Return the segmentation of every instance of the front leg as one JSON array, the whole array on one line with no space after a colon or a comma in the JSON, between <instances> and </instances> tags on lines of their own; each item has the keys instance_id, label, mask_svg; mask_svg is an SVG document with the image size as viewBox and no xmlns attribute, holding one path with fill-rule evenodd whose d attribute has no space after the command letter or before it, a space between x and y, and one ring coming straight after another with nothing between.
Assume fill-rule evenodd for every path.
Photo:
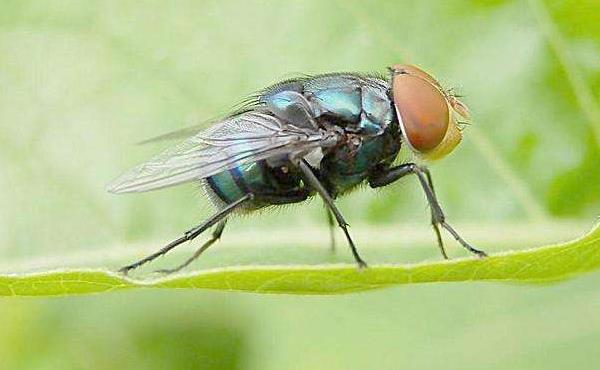
<instances>
[{"instance_id":1,"label":"front leg","mask_svg":"<svg viewBox=\"0 0 600 370\"><path fill-rule=\"evenodd\" d=\"M433 186L431 175L427 168L413 163L407 163L395 167L389 168L384 171L377 172L369 176L369 183L372 188L382 187L390 184L409 174L416 174L427 199L431 210L432 224L436 233L439 248L444 258L448 258L445 251L439 228L440 225L449 232L464 248L481 257L486 256L486 253L473 247L462 238L445 220L445 216L437 199Z\"/></svg>"}]
</instances>

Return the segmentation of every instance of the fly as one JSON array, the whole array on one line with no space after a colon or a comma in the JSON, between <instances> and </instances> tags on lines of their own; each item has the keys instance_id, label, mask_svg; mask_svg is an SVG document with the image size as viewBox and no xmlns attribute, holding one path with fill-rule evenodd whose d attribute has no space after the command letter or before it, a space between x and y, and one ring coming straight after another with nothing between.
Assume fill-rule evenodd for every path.
<instances>
[{"instance_id":1,"label":"fly","mask_svg":"<svg viewBox=\"0 0 600 370\"><path fill-rule=\"evenodd\" d=\"M182 243L191 240L213 227L212 237L180 266L161 272L172 273L185 268L221 237L229 217L236 213L248 213L264 207L302 202L315 195L321 197L326 206L330 227L336 222L343 232L358 267L367 267L350 235L347 223L334 200L366 181L372 188L386 186L408 175L416 175L430 206L432 224L442 256L448 258L441 238L440 227L446 230L465 248L480 257L487 255L470 245L448 224L435 194L431 175L426 166L412 162L395 164L401 146L406 145L421 162L442 158L453 150L462 139L461 126L469 117L468 108L449 90L445 90L431 75L413 65L395 65L389 69L389 75L371 75L352 73L333 73L285 80L258 92L243 108L203 131L181 131L187 138L175 146L131 169L108 186L108 191L115 193L143 192L189 182L200 182L217 210L213 215L155 253L120 269L126 273L165 254ZM178 137L177 132L164 137Z\"/></svg>"}]
</instances>

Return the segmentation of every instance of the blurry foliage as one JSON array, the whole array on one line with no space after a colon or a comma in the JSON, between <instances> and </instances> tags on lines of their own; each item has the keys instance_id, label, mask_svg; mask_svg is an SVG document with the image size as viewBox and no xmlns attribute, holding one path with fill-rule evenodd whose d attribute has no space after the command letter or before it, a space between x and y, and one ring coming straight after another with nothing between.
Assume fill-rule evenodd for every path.
<instances>
[{"instance_id":1,"label":"blurry foliage","mask_svg":"<svg viewBox=\"0 0 600 370\"><path fill-rule=\"evenodd\" d=\"M195 317L201 310L187 311L187 317L172 313L163 305L148 311L146 315L140 316L133 313L151 302L142 298L140 302L130 302L131 312L124 310L118 299L87 312L90 306L83 301L73 302L67 307L54 305L48 309L41 309L45 304L25 305L15 301L13 306L0 307L0 314L3 318L3 331L0 337L0 369L114 369L116 363L120 369L241 369L246 345L245 326L228 317L226 312L213 312L203 317ZM34 331L38 334L34 337L23 334Z\"/></svg>"},{"instance_id":2,"label":"blurry foliage","mask_svg":"<svg viewBox=\"0 0 600 370\"><path fill-rule=\"evenodd\" d=\"M560 216L579 214L586 211L591 212L598 212L594 205L600 202L600 146L596 145L593 137L591 134L584 145L585 149L584 156L578 166L557 176L556 177L550 187L547 194L547 201L550 211Z\"/></svg>"}]
</instances>

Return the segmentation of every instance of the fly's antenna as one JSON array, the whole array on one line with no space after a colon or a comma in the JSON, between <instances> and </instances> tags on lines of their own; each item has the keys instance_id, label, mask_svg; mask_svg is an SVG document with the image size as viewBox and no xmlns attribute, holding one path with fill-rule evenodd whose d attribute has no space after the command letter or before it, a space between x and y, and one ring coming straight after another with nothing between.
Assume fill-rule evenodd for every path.
<instances>
[{"instance_id":1,"label":"fly's antenna","mask_svg":"<svg viewBox=\"0 0 600 370\"><path fill-rule=\"evenodd\" d=\"M471 124L470 122L462 121L457 121L457 125L460 132L464 131L467 127L468 126L472 125Z\"/></svg>"}]
</instances>

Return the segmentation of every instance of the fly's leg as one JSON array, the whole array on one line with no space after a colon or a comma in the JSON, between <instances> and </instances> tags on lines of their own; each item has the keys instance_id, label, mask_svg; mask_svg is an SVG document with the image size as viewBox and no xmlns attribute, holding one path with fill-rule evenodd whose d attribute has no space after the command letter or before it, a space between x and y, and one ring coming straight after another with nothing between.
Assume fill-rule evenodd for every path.
<instances>
[{"instance_id":1,"label":"fly's leg","mask_svg":"<svg viewBox=\"0 0 600 370\"><path fill-rule=\"evenodd\" d=\"M434 216L433 210L431 213L431 223L437 238L438 246L442 255L444 259L448 259L448 256L445 250L438 222ZM433 195L437 202L437 197L435 193L435 189L433 185L433 182L431 174L428 168L422 166L422 169L426 176L428 185ZM438 208L441 213L441 208L438 201ZM444 214L442 212L442 218L445 218ZM434 208L429 207L432 209Z\"/></svg>"},{"instance_id":2,"label":"fly's leg","mask_svg":"<svg viewBox=\"0 0 600 370\"><path fill-rule=\"evenodd\" d=\"M177 272L186 267L199 257L201 254L213 244L220 239L221 236L226 225L227 219L225 218L218 223L213 233L212 237L196 250L196 252L182 264L172 269L164 269L155 271L158 273L168 274ZM293 191L295 192L290 192L284 195L270 195L266 194L262 195L250 194L246 196L255 201L260 202L266 202L270 204L286 204L300 202L306 200L308 196L308 191Z\"/></svg>"},{"instance_id":3,"label":"fly's leg","mask_svg":"<svg viewBox=\"0 0 600 370\"><path fill-rule=\"evenodd\" d=\"M334 222L333 215L325 203L325 209L329 228L330 240L330 250L333 254L334 253L336 249L335 242L335 235Z\"/></svg>"},{"instance_id":4,"label":"fly's leg","mask_svg":"<svg viewBox=\"0 0 600 370\"><path fill-rule=\"evenodd\" d=\"M434 191L432 179L430 172L427 168L414 165L414 173L416 173L418 177L422 187L425 192L432 211L432 224L436 233L440 248L444 257L448 258L445 252L442 241L439 229L440 225L449 232L459 243L462 246L470 252L480 257L485 257L486 253L473 247L462 238L454 229L451 225L446 222L445 217Z\"/></svg>"},{"instance_id":5,"label":"fly's leg","mask_svg":"<svg viewBox=\"0 0 600 370\"><path fill-rule=\"evenodd\" d=\"M348 229L348 225L340 212L335 205L333 199L323 185L315 175L304 159L291 159L301 171L303 180L312 188L319 193L328 208L330 212L332 212L340 228L343 230L355 260L360 269L368 266L360 256L350 235Z\"/></svg>"},{"instance_id":6,"label":"fly's leg","mask_svg":"<svg viewBox=\"0 0 600 370\"><path fill-rule=\"evenodd\" d=\"M165 269L157 270L156 273L169 274L174 273L179 271L191 264L195 260L207 249L213 244L220 239L221 236L226 225L227 219L225 219L218 224L213 232L211 239L205 242L201 247L196 250L194 254L183 263L174 268L170 269Z\"/></svg>"},{"instance_id":7,"label":"fly's leg","mask_svg":"<svg viewBox=\"0 0 600 370\"><path fill-rule=\"evenodd\" d=\"M427 182L425 186L424 186L418 171L418 166L412 162L387 169L382 173L380 172L375 174L369 178L369 183L372 188L382 187L390 184L410 174L417 174L427 197L431 212L431 222L436 235L439 249L444 259L448 259L448 257L444 247L443 242L438 224L439 220L443 220L445 217L437 201L430 174L428 169L426 173Z\"/></svg>"},{"instance_id":8,"label":"fly's leg","mask_svg":"<svg viewBox=\"0 0 600 370\"><path fill-rule=\"evenodd\" d=\"M254 197L252 194L247 194L235 202L228 205L201 224L185 232L183 236L173 241L158 251L138 261L123 267L118 271L126 275L130 271L139 267L167 253L184 242L192 240L198 236L203 232L226 218L230 213L240 206Z\"/></svg>"},{"instance_id":9,"label":"fly's leg","mask_svg":"<svg viewBox=\"0 0 600 370\"><path fill-rule=\"evenodd\" d=\"M264 194L256 195L255 200L258 201L268 202L270 204L287 204L301 202L307 199L310 192L306 189L302 189L304 190L300 190L289 192L285 195L268 195ZM330 250L333 254L335 251L335 232L334 221L332 213L329 209L326 203L324 203L326 215L329 227L330 239Z\"/></svg>"},{"instance_id":10,"label":"fly's leg","mask_svg":"<svg viewBox=\"0 0 600 370\"><path fill-rule=\"evenodd\" d=\"M448 258L444 248L439 228L440 226L447 230L459 243L463 247L473 253L481 257L486 256L486 253L473 247L468 243L445 221L445 216L434 193L432 179L429 170L414 163L407 163L386 170L386 172L375 174L369 177L369 182L370 186L375 188L387 185L394 182L403 177L410 174L416 174L425 193L431 210L432 224L437 236L438 245L444 258Z\"/></svg>"}]
</instances>

